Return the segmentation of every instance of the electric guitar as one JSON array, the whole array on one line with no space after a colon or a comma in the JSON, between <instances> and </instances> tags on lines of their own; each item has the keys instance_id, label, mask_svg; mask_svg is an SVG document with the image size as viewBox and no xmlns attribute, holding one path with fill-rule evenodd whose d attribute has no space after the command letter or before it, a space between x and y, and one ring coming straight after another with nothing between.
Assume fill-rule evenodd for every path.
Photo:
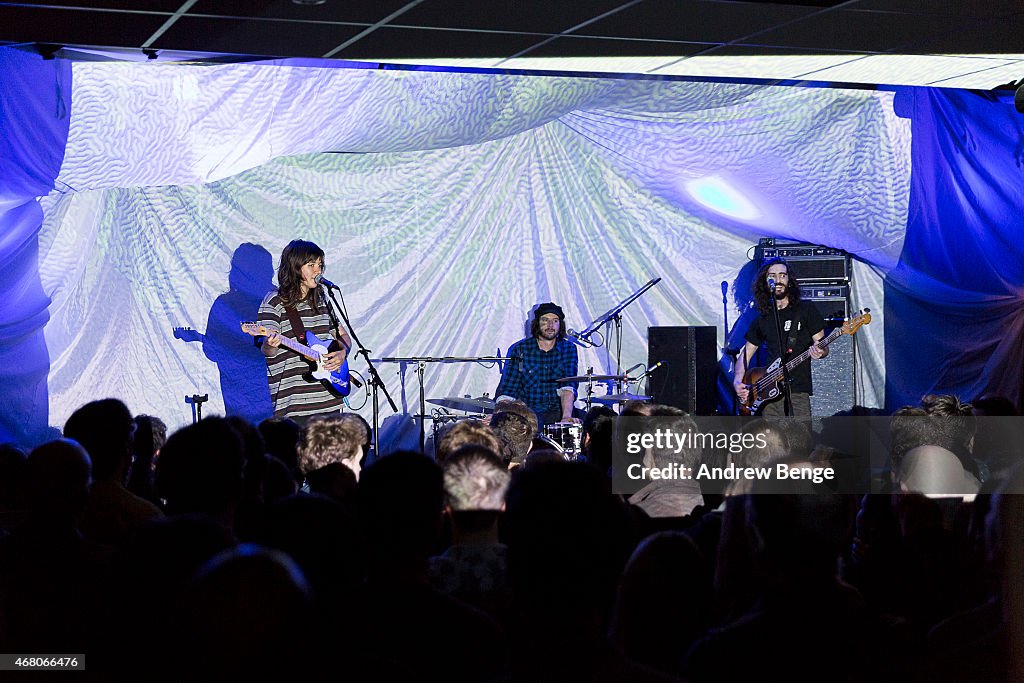
<instances>
[{"instance_id":1,"label":"electric guitar","mask_svg":"<svg viewBox=\"0 0 1024 683\"><path fill-rule=\"evenodd\" d=\"M329 383L333 388L343 396L348 396L350 392L350 386L348 362L347 357L340 368L332 372L325 369L321 357L329 352L328 347L330 340L322 340L307 329L306 334L307 346L286 336L278 335L281 345L301 355L316 366L311 373L312 378ZM254 337L269 335L271 331L267 328L252 322L241 322L242 331Z\"/></svg>"},{"instance_id":2,"label":"electric guitar","mask_svg":"<svg viewBox=\"0 0 1024 683\"><path fill-rule=\"evenodd\" d=\"M748 416L756 414L764 404L779 399L783 394L782 383L784 376L780 357L767 367L756 367L748 369L744 376L743 382L748 388L748 398L739 404L740 414ZM818 347L823 349L844 334L852 335L861 327L871 322L870 309L864 309L835 329L829 335L816 343ZM811 356L809 348L786 363L786 372L791 372Z\"/></svg>"}]
</instances>

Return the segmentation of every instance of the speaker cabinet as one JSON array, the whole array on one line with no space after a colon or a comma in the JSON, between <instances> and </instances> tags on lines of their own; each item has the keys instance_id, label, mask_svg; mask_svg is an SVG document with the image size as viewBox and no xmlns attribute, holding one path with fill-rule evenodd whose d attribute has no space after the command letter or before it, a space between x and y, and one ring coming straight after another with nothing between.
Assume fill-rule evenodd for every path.
<instances>
[{"instance_id":1,"label":"speaker cabinet","mask_svg":"<svg viewBox=\"0 0 1024 683\"><path fill-rule=\"evenodd\" d=\"M829 345L829 356L820 360L810 359L814 394L811 398L812 414L816 416L831 416L838 412L850 410L856 401L855 337L843 335ZM805 303L814 305L825 320L825 330L826 336L846 318L850 315L849 299L844 296L829 296L821 298L809 296L807 288L800 286Z\"/></svg>"},{"instance_id":2,"label":"speaker cabinet","mask_svg":"<svg viewBox=\"0 0 1024 683\"><path fill-rule=\"evenodd\" d=\"M647 390L654 402L679 408L692 415L713 415L716 407L716 385L718 366L717 328L713 326L662 326L648 328L649 367L659 362L665 363L648 378Z\"/></svg>"}]
</instances>

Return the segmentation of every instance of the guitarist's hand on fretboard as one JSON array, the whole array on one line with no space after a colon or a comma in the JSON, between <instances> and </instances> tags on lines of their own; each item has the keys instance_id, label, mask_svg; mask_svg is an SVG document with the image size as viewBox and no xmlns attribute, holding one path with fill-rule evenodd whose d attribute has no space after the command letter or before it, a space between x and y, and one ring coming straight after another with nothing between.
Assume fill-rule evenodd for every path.
<instances>
[{"instance_id":1,"label":"guitarist's hand on fretboard","mask_svg":"<svg viewBox=\"0 0 1024 683\"><path fill-rule=\"evenodd\" d=\"M269 330L267 335L265 337L263 343L273 348L279 347L281 343L280 334L277 330Z\"/></svg>"},{"instance_id":2,"label":"guitarist's hand on fretboard","mask_svg":"<svg viewBox=\"0 0 1024 683\"><path fill-rule=\"evenodd\" d=\"M742 381L742 379L733 381L734 390L738 398L742 401L746 401L749 393L749 388L747 384Z\"/></svg>"},{"instance_id":3,"label":"guitarist's hand on fretboard","mask_svg":"<svg viewBox=\"0 0 1024 683\"><path fill-rule=\"evenodd\" d=\"M821 359L827 356L829 352L827 346L823 348L817 343L821 340L815 340L809 348L809 352L812 358L817 359Z\"/></svg>"}]
</instances>

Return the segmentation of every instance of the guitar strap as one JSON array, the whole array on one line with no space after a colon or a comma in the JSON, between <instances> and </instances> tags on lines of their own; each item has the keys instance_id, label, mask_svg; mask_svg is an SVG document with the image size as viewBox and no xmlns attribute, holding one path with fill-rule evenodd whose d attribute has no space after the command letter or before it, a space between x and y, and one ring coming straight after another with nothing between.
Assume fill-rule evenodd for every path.
<instances>
[{"instance_id":1,"label":"guitar strap","mask_svg":"<svg viewBox=\"0 0 1024 683\"><path fill-rule=\"evenodd\" d=\"M285 310L288 316L290 322L293 335L300 343L305 343L306 331L301 319L296 310L293 306L286 306Z\"/></svg>"},{"instance_id":2,"label":"guitar strap","mask_svg":"<svg viewBox=\"0 0 1024 683\"><path fill-rule=\"evenodd\" d=\"M792 320L789 332L788 331L786 347L783 351L783 358L788 362L790 356L792 355L791 350L795 349L795 345L797 340L798 332L797 328L801 325L802 319L799 309L794 310L797 314Z\"/></svg>"}]
</instances>

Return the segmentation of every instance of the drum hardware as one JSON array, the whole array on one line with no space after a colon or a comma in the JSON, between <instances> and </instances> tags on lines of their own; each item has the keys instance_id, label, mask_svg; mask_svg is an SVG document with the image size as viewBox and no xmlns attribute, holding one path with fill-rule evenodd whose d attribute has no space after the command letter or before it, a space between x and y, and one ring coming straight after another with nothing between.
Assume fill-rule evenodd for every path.
<instances>
[{"instance_id":1,"label":"drum hardware","mask_svg":"<svg viewBox=\"0 0 1024 683\"><path fill-rule=\"evenodd\" d=\"M577 376L565 377L554 380L557 382L588 382L614 380L619 381L625 379L625 375L615 375L593 374L589 371L588 374Z\"/></svg>"},{"instance_id":2,"label":"drum hardware","mask_svg":"<svg viewBox=\"0 0 1024 683\"><path fill-rule=\"evenodd\" d=\"M494 410L494 400L490 398L486 393L483 396L474 398L470 396L434 398L426 399L426 402L446 408L468 412L487 413L492 413Z\"/></svg>"},{"instance_id":3,"label":"drum hardware","mask_svg":"<svg viewBox=\"0 0 1024 683\"><path fill-rule=\"evenodd\" d=\"M623 403L629 401L646 401L651 399L651 396L634 394L627 391L622 393L594 397L593 401L601 404L612 405L618 403Z\"/></svg>"},{"instance_id":4,"label":"drum hardware","mask_svg":"<svg viewBox=\"0 0 1024 683\"><path fill-rule=\"evenodd\" d=\"M448 356L442 357L417 356L413 357L387 357L376 359L383 363L400 363L402 367L402 379L404 388L405 366L409 363L416 363L417 375L419 382L419 411L421 415L426 414L426 405L424 376L427 363L457 363L468 362L483 363L504 362L512 359L508 357L491 356L483 357L460 357ZM425 451L425 421L421 418L420 422L419 439L420 449ZM487 408L478 404L469 410L481 413L481 407ZM486 395L475 401L487 399ZM493 411L493 399L489 404ZM450 397L460 401L464 400L457 397ZM433 398L431 402L437 402ZM445 407L454 407L449 405Z\"/></svg>"}]
</instances>

